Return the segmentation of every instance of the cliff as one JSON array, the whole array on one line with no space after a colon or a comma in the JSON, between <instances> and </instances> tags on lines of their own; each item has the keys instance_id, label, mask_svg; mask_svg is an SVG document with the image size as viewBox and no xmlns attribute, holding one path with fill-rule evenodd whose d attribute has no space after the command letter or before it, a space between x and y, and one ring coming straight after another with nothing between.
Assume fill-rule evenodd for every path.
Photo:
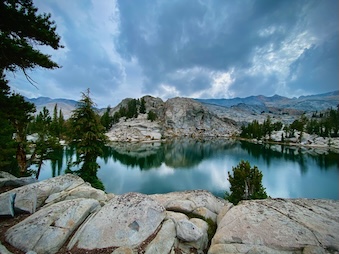
<instances>
[{"instance_id":1,"label":"cliff","mask_svg":"<svg viewBox=\"0 0 339 254\"><path fill-rule=\"evenodd\" d=\"M157 119L154 121L147 120L147 114L141 114L136 118L125 119L125 117L121 118L119 122L115 124L107 134L111 141L138 141L159 140L170 137L180 137L184 136L197 137L227 137L238 133L239 129L234 121L226 118L221 118L211 112L202 104L194 100L186 98L173 98L164 102L159 98L155 98L150 96L146 96L142 98L145 100L146 112L152 111L156 113ZM126 107L129 99L125 99L117 106L112 111L112 115L122 107Z\"/></svg>"},{"instance_id":2,"label":"cliff","mask_svg":"<svg viewBox=\"0 0 339 254\"><path fill-rule=\"evenodd\" d=\"M128 193L121 195L107 194L91 187L80 178L73 175L65 175L20 187L0 194L1 215L17 216L17 211L31 213L28 217L4 231L4 238L8 248L12 246L24 252L33 251L37 253L64 253L68 251L72 253L206 253L214 254L223 253L337 253L339 249L339 202L331 200L289 199L272 199L252 201L244 201L235 206L224 200L214 197L211 193L201 190L151 195L145 195L138 193ZM5 246L0 244L0 253L10 253Z\"/></svg>"}]
</instances>

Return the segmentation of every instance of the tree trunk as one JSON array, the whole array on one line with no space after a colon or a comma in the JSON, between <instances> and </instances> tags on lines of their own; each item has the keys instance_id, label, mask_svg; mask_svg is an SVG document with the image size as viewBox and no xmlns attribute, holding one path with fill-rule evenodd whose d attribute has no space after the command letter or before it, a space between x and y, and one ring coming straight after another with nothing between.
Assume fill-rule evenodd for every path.
<instances>
[{"instance_id":1,"label":"tree trunk","mask_svg":"<svg viewBox=\"0 0 339 254\"><path fill-rule=\"evenodd\" d=\"M17 149L16 157L18 164L20 172L20 175L23 176L26 174L27 164L27 162L26 153L22 143L19 143Z\"/></svg>"}]
</instances>

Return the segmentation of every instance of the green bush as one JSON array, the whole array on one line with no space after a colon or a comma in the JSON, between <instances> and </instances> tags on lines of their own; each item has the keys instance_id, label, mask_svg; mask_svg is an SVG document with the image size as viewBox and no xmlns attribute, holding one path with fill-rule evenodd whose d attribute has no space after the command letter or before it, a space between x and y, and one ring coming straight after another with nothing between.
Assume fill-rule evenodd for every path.
<instances>
[{"instance_id":1,"label":"green bush","mask_svg":"<svg viewBox=\"0 0 339 254\"><path fill-rule=\"evenodd\" d=\"M235 205L239 203L239 201L243 200L254 199L263 199L267 198L267 194L262 184L262 178L263 176L261 171L255 166L251 168L250 162L242 160L237 166L232 168L233 174L228 171L228 179L231 185L230 188L230 193L226 192L225 200L226 199Z\"/></svg>"}]
</instances>

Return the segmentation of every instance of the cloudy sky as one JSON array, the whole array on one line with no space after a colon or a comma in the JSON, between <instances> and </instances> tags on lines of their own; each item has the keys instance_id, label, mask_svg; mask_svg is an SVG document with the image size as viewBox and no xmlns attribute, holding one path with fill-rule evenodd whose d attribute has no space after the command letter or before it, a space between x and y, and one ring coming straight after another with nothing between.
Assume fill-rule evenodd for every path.
<instances>
[{"instance_id":1,"label":"cloudy sky","mask_svg":"<svg viewBox=\"0 0 339 254\"><path fill-rule=\"evenodd\" d=\"M90 88L92 98L99 107L114 106L126 97L138 98L147 94L165 99L176 96L198 98L228 98L261 95L271 96L275 94L289 97L329 92L338 89L338 0L332 0L188 0L97 0L33 0L39 11L51 13L65 49L54 51L48 48L40 48L63 68L55 70L35 69L28 74L36 82L37 89L28 82L21 73L7 74L12 89L28 97L46 96L53 98L66 98L78 100L82 92Z\"/></svg>"}]
</instances>

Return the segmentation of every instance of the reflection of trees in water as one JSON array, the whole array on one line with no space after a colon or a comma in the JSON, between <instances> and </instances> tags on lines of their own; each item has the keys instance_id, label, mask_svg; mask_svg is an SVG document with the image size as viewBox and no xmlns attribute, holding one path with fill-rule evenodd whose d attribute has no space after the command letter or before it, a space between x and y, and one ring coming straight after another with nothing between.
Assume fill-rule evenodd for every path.
<instances>
[{"instance_id":1,"label":"reflection of trees in water","mask_svg":"<svg viewBox=\"0 0 339 254\"><path fill-rule=\"evenodd\" d=\"M178 139L170 142L160 143L136 144L132 145L128 144L123 145L121 144L116 144L109 148L105 156L110 156L115 160L119 160L122 164L133 167L138 166L142 169L148 169L158 167L163 163L172 168L189 168L198 165L203 160L216 155L235 146L235 142L223 140L205 140L183 139Z\"/></svg>"},{"instance_id":2,"label":"reflection of trees in water","mask_svg":"<svg viewBox=\"0 0 339 254\"><path fill-rule=\"evenodd\" d=\"M338 154L331 152L322 154L312 153L306 149L297 147L278 145L267 145L255 144L244 141L233 141L221 139L202 140L186 139L177 139L170 142L160 143L117 143L110 146L103 147L103 154L102 159L107 164L110 158L123 164L130 167L140 167L141 171L160 167L163 162L168 166L174 168L190 168L198 165L204 160L210 158L227 154L241 154L244 150L251 156L257 159L263 159L269 166L274 159L296 162L300 165L301 171L304 174L308 169L307 165L309 160L314 160L321 170L325 170L333 166L339 167ZM51 162L53 176L60 175L64 158L68 163L76 154L75 147L67 146L66 148L56 151Z\"/></svg>"},{"instance_id":3,"label":"reflection of trees in water","mask_svg":"<svg viewBox=\"0 0 339 254\"><path fill-rule=\"evenodd\" d=\"M224 152L225 150L230 149L235 145L235 141L219 140L205 140L183 139L179 139L166 144L164 147L165 153L165 165L175 168L189 168L200 164L204 160L216 156L220 153Z\"/></svg>"},{"instance_id":4,"label":"reflection of trees in water","mask_svg":"<svg viewBox=\"0 0 339 254\"><path fill-rule=\"evenodd\" d=\"M265 145L251 143L245 141L241 141L241 148L247 151L247 153L257 159L261 158L266 161L267 164L270 165L272 159L283 159L287 161L295 162L299 164L301 169L301 173L305 173L308 169L308 165L307 160L310 159L315 161L318 166L322 169L328 169L329 167L337 165L337 169L339 165L338 158L338 154L332 152L328 152L321 154L315 153L313 149L308 149L299 147L279 145L275 145L263 144Z\"/></svg>"},{"instance_id":5,"label":"reflection of trees in water","mask_svg":"<svg viewBox=\"0 0 339 254\"><path fill-rule=\"evenodd\" d=\"M52 171L52 177L59 176L61 173L63 165L64 152L64 148L62 146L61 148L55 149L53 153L52 153L50 158Z\"/></svg>"},{"instance_id":6,"label":"reflection of trees in water","mask_svg":"<svg viewBox=\"0 0 339 254\"><path fill-rule=\"evenodd\" d=\"M164 157L162 148L161 150L160 148L156 153L152 154L146 155L143 157L135 156L135 154L125 154L120 153L113 148L111 151L111 156L115 161L117 160L121 162L123 164L128 166L133 167L139 166L141 170L150 169L156 167L160 167Z\"/></svg>"}]
</instances>

